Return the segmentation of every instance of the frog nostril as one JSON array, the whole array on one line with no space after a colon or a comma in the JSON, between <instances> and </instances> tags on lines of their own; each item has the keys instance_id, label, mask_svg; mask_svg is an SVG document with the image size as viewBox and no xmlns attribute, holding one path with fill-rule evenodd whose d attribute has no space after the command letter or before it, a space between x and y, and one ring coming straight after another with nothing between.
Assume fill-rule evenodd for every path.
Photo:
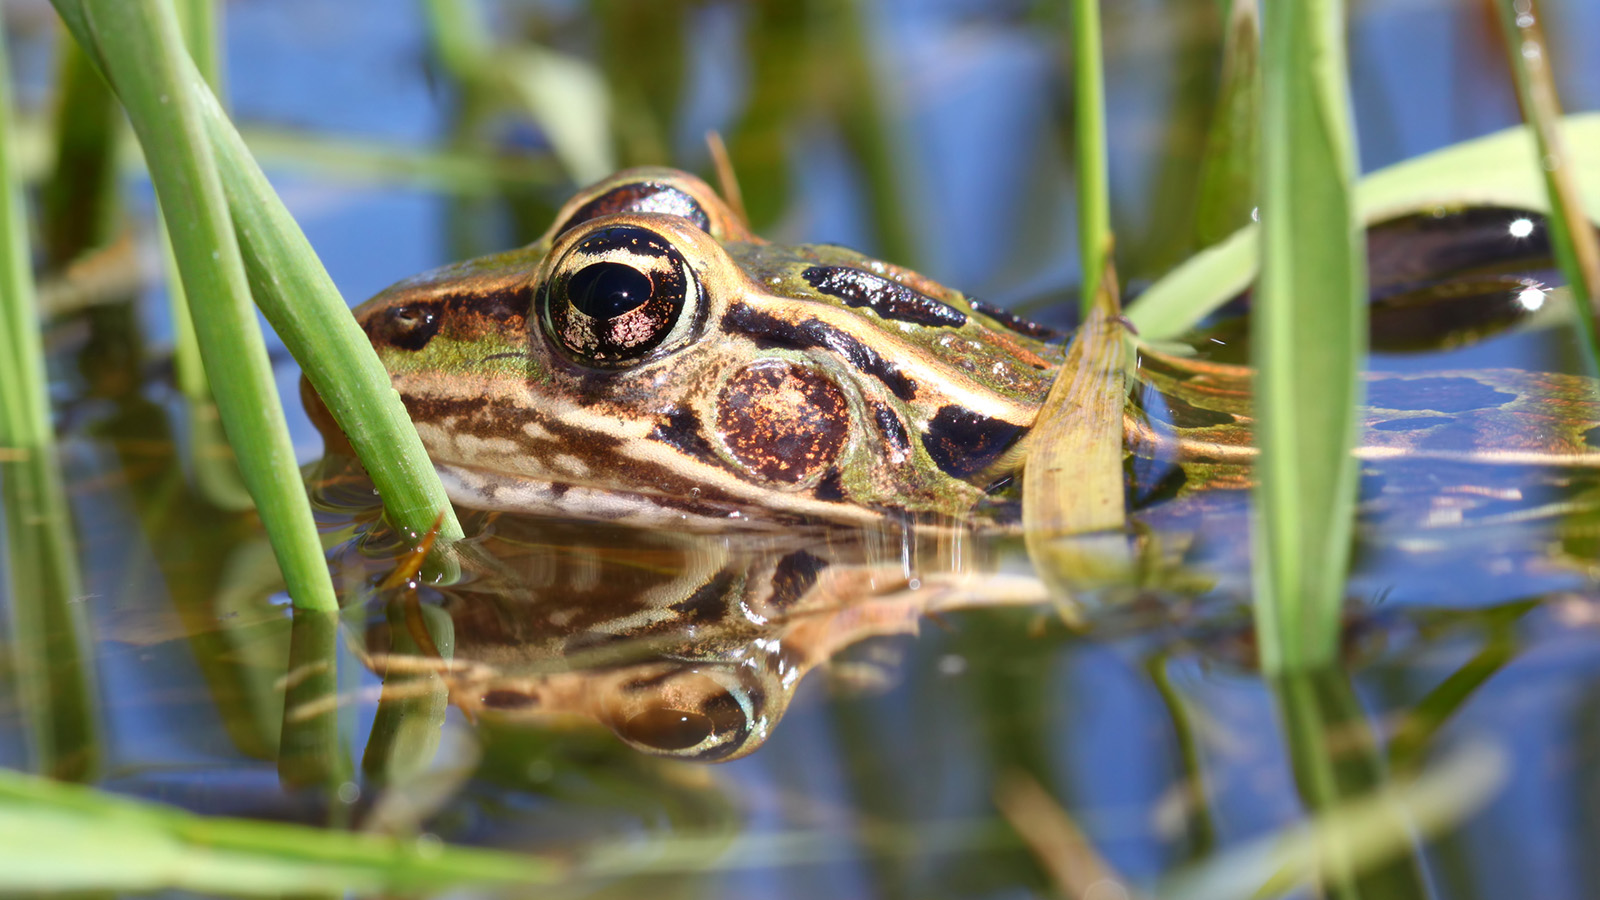
<instances>
[{"instance_id":1,"label":"frog nostril","mask_svg":"<svg viewBox=\"0 0 1600 900\"><path fill-rule=\"evenodd\" d=\"M442 323L442 317L436 305L428 303L408 303L395 306L370 319L368 325L369 336L374 342L410 351L420 351L437 335Z\"/></svg>"}]
</instances>

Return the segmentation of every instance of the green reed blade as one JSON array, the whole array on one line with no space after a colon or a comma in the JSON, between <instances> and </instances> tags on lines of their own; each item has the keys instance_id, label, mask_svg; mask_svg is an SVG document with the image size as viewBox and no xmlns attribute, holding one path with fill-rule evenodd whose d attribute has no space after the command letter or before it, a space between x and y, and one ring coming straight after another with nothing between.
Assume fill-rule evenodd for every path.
<instances>
[{"instance_id":1,"label":"green reed blade","mask_svg":"<svg viewBox=\"0 0 1600 900\"><path fill-rule=\"evenodd\" d=\"M1533 132L1538 148L1539 159L1552 213L1549 219L1550 238L1556 259L1570 286L1582 325L1580 339L1590 373L1600 375L1600 326L1594 304L1600 301L1600 240L1585 219L1573 162L1560 128L1561 108L1548 56L1549 45L1544 37L1536 0L1496 0L1523 115Z\"/></svg>"},{"instance_id":2,"label":"green reed blade","mask_svg":"<svg viewBox=\"0 0 1600 900\"><path fill-rule=\"evenodd\" d=\"M904 188L904 169L909 155L899 151L896 130L897 115L881 86L886 82L877 69L881 55L875 52L867 13L861 0L829 0L814 7L820 14L810 32L810 53L815 73L833 73L829 103L847 149L859 166L868 197L866 212L877 254L912 268L919 268L923 261L915 226L917 198Z\"/></svg>"},{"instance_id":3,"label":"green reed blade","mask_svg":"<svg viewBox=\"0 0 1600 900\"><path fill-rule=\"evenodd\" d=\"M739 177L749 225L759 231L775 224L790 206L792 185L797 181L792 175L789 138L807 112L806 103L815 82L817 47L813 38L814 0L798 0L794 2L750 4L742 50L749 63L747 99L730 128L727 147Z\"/></svg>"},{"instance_id":4,"label":"green reed blade","mask_svg":"<svg viewBox=\"0 0 1600 900\"><path fill-rule=\"evenodd\" d=\"M566 180L551 158L534 153L510 159L487 150L396 146L391 143L355 138L312 135L259 124L241 126L240 131L254 158L272 170L284 173L304 173L319 177L338 178L344 185L399 185L466 196L499 196L508 189L547 188ZM39 181L51 164L45 157L51 145L41 116L22 114L14 122L19 138L18 167L25 182ZM142 161L133 153L122 153L116 158L123 171L142 171Z\"/></svg>"},{"instance_id":5,"label":"green reed blade","mask_svg":"<svg viewBox=\"0 0 1600 900\"><path fill-rule=\"evenodd\" d=\"M1259 15L1256 0L1232 0L1227 4L1220 84L1200 166L1194 225L1196 239L1201 247L1219 242L1250 221L1257 196L1256 178L1259 158L1258 119L1261 96Z\"/></svg>"},{"instance_id":6,"label":"green reed blade","mask_svg":"<svg viewBox=\"0 0 1600 900\"><path fill-rule=\"evenodd\" d=\"M462 528L402 403L391 387L389 377L306 238L253 159L243 141L208 92L199 97L212 144L218 148L218 160L257 304L290 350L351 443L383 499L389 521L415 541L438 525L440 546L462 538Z\"/></svg>"},{"instance_id":7,"label":"green reed blade","mask_svg":"<svg viewBox=\"0 0 1600 900\"><path fill-rule=\"evenodd\" d=\"M57 100L54 113L55 155L52 169L40 192L41 235L46 262L51 269L59 269L93 248L104 245L111 238L117 222L118 199L116 172L121 123L115 99L92 63L69 36L63 35L59 45Z\"/></svg>"},{"instance_id":8,"label":"green reed blade","mask_svg":"<svg viewBox=\"0 0 1600 900\"><path fill-rule=\"evenodd\" d=\"M1303 806L1312 814L1333 811L1383 790L1388 780L1374 730L1362 707L1348 673L1335 666L1312 671L1290 673L1269 679L1296 786ZM1364 836L1332 831L1319 849L1323 862L1317 874L1327 896L1336 900L1360 900L1364 898L1426 897L1419 848L1409 833L1409 818L1394 804L1377 804L1372 808L1374 828L1390 837L1377 845L1384 857L1379 861L1364 861L1358 845ZM1292 887L1297 877L1280 875L1284 888Z\"/></svg>"},{"instance_id":9,"label":"green reed blade","mask_svg":"<svg viewBox=\"0 0 1600 900\"><path fill-rule=\"evenodd\" d=\"M161 225L164 259L174 336L174 365L179 387L189 402L192 415L205 415L203 406L213 401L206 379L197 338L164 219ZM183 0L173 4L189 54L213 91L220 95L218 80L220 55L211 0ZM211 456L202 457L197 449L197 458L215 458Z\"/></svg>"},{"instance_id":10,"label":"green reed blade","mask_svg":"<svg viewBox=\"0 0 1600 900\"><path fill-rule=\"evenodd\" d=\"M388 376L311 247L209 90L205 89L187 54L180 54L168 62L185 72L211 143L254 291L254 298L343 429L382 496L392 524L416 538L427 533L439 518L439 545L446 546L463 532ZM80 0L58 0L57 11L82 46L96 46L94 60L105 69Z\"/></svg>"},{"instance_id":11,"label":"green reed blade","mask_svg":"<svg viewBox=\"0 0 1600 900\"><path fill-rule=\"evenodd\" d=\"M441 845L436 839L402 840L275 823L199 816L163 805L124 798L82 787L63 785L0 770L0 890L61 892L83 890L150 891L169 888L234 896L278 896L316 891L342 891L365 895L407 894L462 885L494 883L524 887L554 881L562 874L557 864L538 857Z\"/></svg>"},{"instance_id":12,"label":"green reed blade","mask_svg":"<svg viewBox=\"0 0 1600 900\"><path fill-rule=\"evenodd\" d=\"M53 442L48 403L39 320L21 183L16 168L8 63L4 49L0 45L0 447L23 449L45 446Z\"/></svg>"},{"instance_id":13,"label":"green reed blade","mask_svg":"<svg viewBox=\"0 0 1600 900\"><path fill-rule=\"evenodd\" d=\"M1023 526L1028 553L1040 575L1060 596L1072 598L1080 591L1126 580L1131 563L1123 530L1126 526L1125 489L1123 480L1126 331L1120 322L1115 271L1106 271L1098 281L1100 294L1083 325L1078 329L1028 439L1027 458L1023 473Z\"/></svg>"},{"instance_id":14,"label":"green reed blade","mask_svg":"<svg viewBox=\"0 0 1600 900\"><path fill-rule=\"evenodd\" d=\"M1385 864L1414 847L1413 841L1442 834L1464 823L1494 797L1510 775L1507 754L1497 746L1468 743L1413 779L1383 784L1377 790L1323 810L1307 822L1258 837L1164 879L1155 895L1160 900L1230 900L1295 896L1298 886L1324 879L1336 847L1347 870L1359 874ZM1378 896L1426 897L1423 893Z\"/></svg>"},{"instance_id":15,"label":"green reed blade","mask_svg":"<svg viewBox=\"0 0 1600 900\"><path fill-rule=\"evenodd\" d=\"M0 565L8 595L10 658L31 749L31 764L58 779L90 778L99 762L92 658L86 651L82 580L65 490L57 461L21 185L15 167L9 70L4 34L0 32L0 499L6 543Z\"/></svg>"},{"instance_id":16,"label":"green reed blade","mask_svg":"<svg viewBox=\"0 0 1600 900\"><path fill-rule=\"evenodd\" d=\"M1358 436L1359 372L1366 347L1365 245L1353 190L1357 170L1346 88L1343 5L1339 0L1269 3L1264 14L1265 84L1262 120L1261 276L1250 331L1255 379L1256 439L1260 452L1254 529L1255 612L1262 667L1270 673L1324 665L1336 658L1354 515L1357 469L1351 450Z\"/></svg>"},{"instance_id":17,"label":"green reed blade","mask_svg":"<svg viewBox=\"0 0 1600 900\"><path fill-rule=\"evenodd\" d=\"M1370 173L1359 182L1356 194L1364 221L1371 224L1426 210L1467 206L1500 206L1548 213L1551 209L1536 149L1526 126L1519 126L1438 150ZM1222 243L1201 252L1160 279L1131 304L1127 315L1146 340L1174 339L1250 285L1257 273L1259 244L1258 228L1253 224L1234 233ZM1570 141L1571 167L1580 171L1600 171L1600 113L1565 116L1561 124ZM1600 223L1600 178L1578 185L1580 205L1592 222Z\"/></svg>"},{"instance_id":18,"label":"green reed blade","mask_svg":"<svg viewBox=\"0 0 1600 900\"><path fill-rule=\"evenodd\" d=\"M288 789L323 785L332 796L338 787L348 781L353 770L349 751L340 734L339 719L337 655L339 616L333 611L296 609L293 614L277 761L280 781Z\"/></svg>"},{"instance_id":19,"label":"green reed blade","mask_svg":"<svg viewBox=\"0 0 1600 900\"><path fill-rule=\"evenodd\" d=\"M658 0L645 4L623 0L589 0L587 13L601 31L597 46L600 67L616 105L615 130L622 166L670 165L675 157L674 147L677 124L685 119L682 111L690 99L686 86L690 70L690 53L701 33L692 27L695 5L687 0Z\"/></svg>"},{"instance_id":20,"label":"green reed blade","mask_svg":"<svg viewBox=\"0 0 1600 900\"><path fill-rule=\"evenodd\" d=\"M611 145L612 105L609 90L597 67L583 59L531 44L504 48L495 46L478 16L477 4L460 0L428 0L424 4L436 53L443 64L467 91L511 101L541 128L552 149L575 181L588 184L614 171L615 163Z\"/></svg>"},{"instance_id":21,"label":"green reed blade","mask_svg":"<svg viewBox=\"0 0 1600 900\"><path fill-rule=\"evenodd\" d=\"M85 606L82 574L79 568L69 506L53 446L33 446L22 459L0 459L0 501L6 538L2 565L10 615L7 629L9 666L17 688L17 704L29 748L29 764L35 771L62 780L89 780L100 769L97 681Z\"/></svg>"},{"instance_id":22,"label":"green reed blade","mask_svg":"<svg viewBox=\"0 0 1600 900\"><path fill-rule=\"evenodd\" d=\"M448 704L448 686L439 672L403 672L396 668L383 674L383 688L362 760L362 770L370 783L399 787L419 776L433 762L439 747ZM414 595L392 598L385 607L392 643L389 653L438 658L441 662L454 657L454 620L440 608L419 602ZM419 633L426 636L429 646L419 645Z\"/></svg>"},{"instance_id":23,"label":"green reed blade","mask_svg":"<svg viewBox=\"0 0 1600 900\"><path fill-rule=\"evenodd\" d=\"M64 17L85 26L79 45L95 48L100 65L124 105L142 145L156 191L170 225L174 251L191 305L207 371L227 430L297 606L335 610L337 604L295 458L262 336L257 326L248 283L223 188L196 99L191 66L170 8L163 1L57 0Z\"/></svg>"},{"instance_id":24,"label":"green reed blade","mask_svg":"<svg viewBox=\"0 0 1600 900\"><path fill-rule=\"evenodd\" d=\"M1074 103L1075 167L1079 256L1082 278L1080 308L1083 318L1087 319L1098 297L1099 287L1112 255L1112 234L1110 218L1099 0L1074 0L1072 35Z\"/></svg>"}]
</instances>

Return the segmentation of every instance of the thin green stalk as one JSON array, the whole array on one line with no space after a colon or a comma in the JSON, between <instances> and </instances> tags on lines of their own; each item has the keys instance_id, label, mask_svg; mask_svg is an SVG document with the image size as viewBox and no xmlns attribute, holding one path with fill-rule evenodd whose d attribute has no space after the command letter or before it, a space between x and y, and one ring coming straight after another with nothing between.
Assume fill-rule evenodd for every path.
<instances>
[{"instance_id":1,"label":"thin green stalk","mask_svg":"<svg viewBox=\"0 0 1600 900\"><path fill-rule=\"evenodd\" d=\"M1252 325L1259 480L1255 492L1255 616L1263 669L1269 673L1322 666L1336 659L1353 523L1357 470L1351 450L1358 436L1359 370L1366 342L1366 299L1363 231L1353 193L1357 168L1346 90L1343 5L1339 0L1269 3L1264 15L1265 87L1262 115L1262 267Z\"/></svg>"},{"instance_id":2,"label":"thin green stalk","mask_svg":"<svg viewBox=\"0 0 1600 900\"><path fill-rule=\"evenodd\" d=\"M55 152L53 167L40 192L41 233L46 262L51 269L60 269L92 248L104 245L114 233L117 205L116 167L121 125L114 98L93 64L68 36L61 39L57 99L54 112Z\"/></svg>"},{"instance_id":3,"label":"thin green stalk","mask_svg":"<svg viewBox=\"0 0 1600 900\"><path fill-rule=\"evenodd\" d=\"M219 38L221 25L217 0L175 0L174 6L186 46L197 68L213 92L219 96L223 96L222 83L223 63Z\"/></svg>"},{"instance_id":4,"label":"thin green stalk","mask_svg":"<svg viewBox=\"0 0 1600 900\"><path fill-rule=\"evenodd\" d=\"M1110 219L1099 0L1073 0L1073 51L1075 162L1078 240L1082 282L1080 307L1083 318L1087 319L1094 305L1113 249Z\"/></svg>"},{"instance_id":5,"label":"thin green stalk","mask_svg":"<svg viewBox=\"0 0 1600 900\"><path fill-rule=\"evenodd\" d=\"M1278 676L1271 681L1297 787L1307 811L1320 816L1346 807L1353 801L1381 796L1388 782L1374 734L1347 674L1336 668ZM1336 900L1427 896L1417 843L1407 832L1409 821L1399 804L1379 802L1372 811L1391 818L1376 829L1389 835L1389 845L1381 851L1386 860L1379 865L1364 861L1363 840L1371 837L1336 830L1329 833L1321 849L1323 858L1318 875L1327 896Z\"/></svg>"},{"instance_id":6,"label":"thin green stalk","mask_svg":"<svg viewBox=\"0 0 1600 900\"><path fill-rule=\"evenodd\" d=\"M447 708L448 689L441 675L435 672L411 673L391 670L383 675L383 692L379 700L362 762L363 771L370 783L394 786L413 780L428 768L437 754ZM454 650L454 622L445 611L419 602L413 592L393 599L385 606L393 652L449 660ZM430 646L419 645L418 627L426 636Z\"/></svg>"},{"instance_id":7,"label":"thin green stalk","mask_svg":"<svg viewBox=\"0 0 1600 900\"><path fill-rule=\"evenodd\" d=\"M1600 375L1600 327L1594 303L1600 302L1600 241L1587 221L1573 166L1560 127L1561 109L1535 0L1496 0L1524 118L1534 133L1552 214L1549 220L1551 244L1558 263L1571 288L1582 325L1580 342L1590 374Z\"/></svg>"},{"instance_id":8,"label":"thin green stalk","mask_svg":"<svg viewBox=\"0 0 1600 900\"><path fill-rule=\"evenodd\" d=\"M241 137L208 94L201 97L210 139L220 150L218 158L257 304L301 365L309 381L339 423L378 490L391 522L415 541L437 528L438 543L444 546L463 537L461 526L414 428L380 361L302 232L248 152Z\"/></svg>"},{"instance_id":9,"label":"thin green stalk","mask_svg":"<svg viewBox=\"0 0 1600 900\"><path fill-rule=\"evenodd\" d=\"M212 399L205 375L197 338L164 219L161 226L169 303L173 322L174 362L178 385L191 405L191 412L197 416L205 413L196 406L212 403ZM221 96L219 84L220 58L212 0L182 0L174 4L186 46L197 68L215 93Z\"/></svg>"},{"instance_id":10,"label":"thin green stalk","mask_svg":"<svg viewBox=\"0 0 1600 900\"><path fill-rule=\"evenodd\" d=\"M185 291L189 297L207 371L229 435L296 604L310 609L336 610L337 603L299 472L265 348L255 317L249 285L221 181L191 79L193 71L170 7L161 0L56 0L64 17L81 23L103 69L127 111L143 148L157 194L168 220Z\"/></svg>"},{"instance_id":11,"label":"thin green stalk","mask_svg":"<svg viewBox=\"0 0 1600 900\"><path fill-rule=\"evenodd\" d=\"M438 542L445 545L462 537L461 527L403 406L391 386L387 374L314 251L256 163L241 138L202 81L185 53L164 61L178 67L191 87L218 165L238 240L254 291L255 300L345 432L382 497L391 523L417 540L438 525ZM81 46L97 48L92 57L105 69L81 0L56 0L55 7Z\"/></svg>"},{"instance_id":12,"label":"thin green stalk","mask_svg":"<svg viewBox=\"0 0 1600 900\"><path fill-rule=\"evenodd\" d=\"M0 39L0 447L29 451L52 443L44 364L21 183L16 174L8 62Z\"/></svg>"},{"instance_id":13,"label":"thin green stalk","mask_svg":"<svg viewBox=\"0 0 1600 900\"><path fill-rule=\"evenodd\" d=\"M890 103L886 103L878 86L885 81L873 68L880 58L873 51L865 12L859 0L838 0L827 5L824 27L811 29L812 55L819 66L841 71L834 93L834 111L848 148L859 162L868 194L868 213L878 253L886 258L916 268L921 262L914 223L916 197L903 189L902 175L909 155L896 152Z\"/></svg>"},{"instance_id":14,"label":"thin green stalk","mask_svg":"<svg viewBox=\"0 0 1600 900\"><path fill-rule=\"evenodd\" d=\"M1259 158L1258 118L1261 99L1259 11L1255 0L1231 0L1226 6L1222 68L1217 99L1200 165L1195 215L1195 235L1201 247L1217 243L1248 222L1257 197L1256 177Z\"/></svg>"},{"instance_id":15,"label":"thin green stalk","mask_svg":"<svg viewBox=\"0 0 1600 900\"><path fill-rule=\"evenodd\" d=\"M33 766L55 778L84 779L94 772L98 758L92 670L83 638L82 584L66 496L57 462L21 185L16 173L9 75L4 35L0 32L0 509L4 509L5 554L1 565L9 597L11 651L23 714L28 724Z\"/></svg>"},{"instance_id":16,"label":"thin green stalk","mask_svg":"<svg viewBox=\"0 0 1600 900\"><path fill-rule=\"evenodd\" d=\"M164 805L120 797L87 788L63 785L0 770L0 890L61 892L95 890L138 892L175 889L240 896L276 897L329 890L365 895L412 894L474 884L496 883L523 887L555 880L563 874L557 863L537 857L444 845L434 841L401 840L269 822L199 816Z\"/></svg>"},{"instance_id":17,"label":"thin green stalk","mask_svg":"<svg viewBox=\"0 0 1600 900\"><path fill-rule=\"evenodd\" d=\"M589 62L531 44L508 47L497 47L478 16L476 3L462 0L427 0L424 5L438 58L469 94L469 105L490 97L513 103L540 126L555 153L575 180L583 184L597 180L616 168L611 147L612 100L602 75Z\"/></svg>"},{"instance_id":18,"label":"thin green stalk","mask_svg":"<svg viewBox=\"0 0 1600 900\"><path fill-rule=\"evenodd\" d=\"M290 640L282 722L277 759L279 777L285 787L299 788L317 785L325 786L330 796L349 779L353 770L349 752L340 735L337 697L339 693L337 665L338 619L336 613L317 610L298 609L294 611Z\"/></svg>"}]
</instances>

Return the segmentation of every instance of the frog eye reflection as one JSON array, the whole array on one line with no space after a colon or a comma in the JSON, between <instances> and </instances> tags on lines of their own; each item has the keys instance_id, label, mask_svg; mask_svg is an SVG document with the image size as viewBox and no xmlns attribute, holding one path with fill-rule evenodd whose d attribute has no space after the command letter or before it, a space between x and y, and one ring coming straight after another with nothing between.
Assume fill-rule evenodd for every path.
<instances>
[{"instance_id":1,"label":"frog eye reflection","mask_svg":"<svg viewBox=\"0 0 1600 900\"><path fill-rule=\"evenodd\" d=\"M616 734L636 749L653 754L710 762L732 759L749 752L765 741L768 725L768 693L756 675L742 668L731 670L719 667L689 668L644 682L649 689L635 694L626 687L619 707L612 711L609 723Z\"/></svg>"},{"instance_id":2,"label":"frog eye reflection","mask_svg":"<svg viewBox=\"0 0 1600 900\"><path fill-rule=\"evenodd\" d=\"M698 295L698 287L682 255L664 237L646 228L630 225L616 225L598 229L568 250L555 267L540 300L546 334L568 353L588 365L611 367L638 361L665 344L669 350L687 336L686 308Z\"/></svg>"}]
</instances>

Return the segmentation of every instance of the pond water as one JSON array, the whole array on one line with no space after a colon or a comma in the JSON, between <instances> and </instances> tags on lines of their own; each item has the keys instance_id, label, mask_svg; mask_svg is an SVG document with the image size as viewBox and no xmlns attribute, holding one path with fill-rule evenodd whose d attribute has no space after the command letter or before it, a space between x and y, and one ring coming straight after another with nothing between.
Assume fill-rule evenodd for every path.
<instances>
[{"instance_id":1,"label":"pond water","mask_svg":"<svg viewBox=\"0 0 1600 900\"><path fill-rule=\"evenodd\" d=\"M1597 479L1557 468L1393 459L1364 465L1361 538L1350 588L1345 673L1273 684L1258 675L1249 623L1248 494L1234 489L1166 496L1168 470L1134 467L1140 576L1064 606L1043 600L1018 538L955 525L753 535L658 533L468 513L469 550L455 584L404 577L409 560L376 521L369 486L322 452L320 436L298 407L290 416L346 607L336 636L294 622L266 540L217 453L215 422L191 413L174 383L164 289L145 277L136 293L52 317L46 338L82 583L67 608L39 610L12 590L0 666L0 762L210 814L365 828L592 861L571 894L718 896L1126 896L1304 820L1309 811L1418 771L1461 771L1462 809L1439 825L1407 807L1406 836L1345 891L1387 897L1594 896L1600 736ZM777 241L835 241L882 254L975 295L1053 319L1076 283L1059 58L1066 34L1049 4L887 0L868 4L808 4L812 68L772 73L802 31L780 4L559 2L492 6L493 30L508 42L528 36L602 66L617 101L618 163L661 162L706 171L705 129L724 130L760 232ZM461 93L431 59L422 9L378 1L241 0L225 6L227 81L235 118L247 125L418 150L457 142L470 153L550 155L541 133L514 116L466 114ZM1188 220L1217 59L1216 3L1140 0L1105 5L1113 194L1122 275L1135 291L1193 250ZM264 155L276 185L352 303L411 273L534 239L572 189L565 181L463 191L346 162L316 143ZM1354 7L1351 65L1362 161L1369 169L1516 123L1492 20L1478 4L1410 0ZM1486 341L1455 340L1503 314L1504 295L1445 326L1396 279L1378 306L1376 370L1398 374L1491 367L1576 371L1566 332L1532 322ZM1600 108L1600 5L1545 2L1568 109ZM24 108L44 110L55 52L47 8L6 5ZM144 272L159 268L148 184L127 178L128 227ZM1063 879L1041 860L1064 812L1091 849ZM1238 323L1221 317L1195 342L1238 354ZM300 647L337 644L336 673L299 668ZM1405 260L1420 245L1409 222L1373 245ZM852 107L847 72L864 58L873 88ZM283 396L297 397L298 369L274 342ZM1319 754L1337 775L1333 791L1312 786ZM1550 279L1547 262L1530 257L1513 268ZM6 470L7 503L26 476Z\"/></svg>"}]
</instances>

